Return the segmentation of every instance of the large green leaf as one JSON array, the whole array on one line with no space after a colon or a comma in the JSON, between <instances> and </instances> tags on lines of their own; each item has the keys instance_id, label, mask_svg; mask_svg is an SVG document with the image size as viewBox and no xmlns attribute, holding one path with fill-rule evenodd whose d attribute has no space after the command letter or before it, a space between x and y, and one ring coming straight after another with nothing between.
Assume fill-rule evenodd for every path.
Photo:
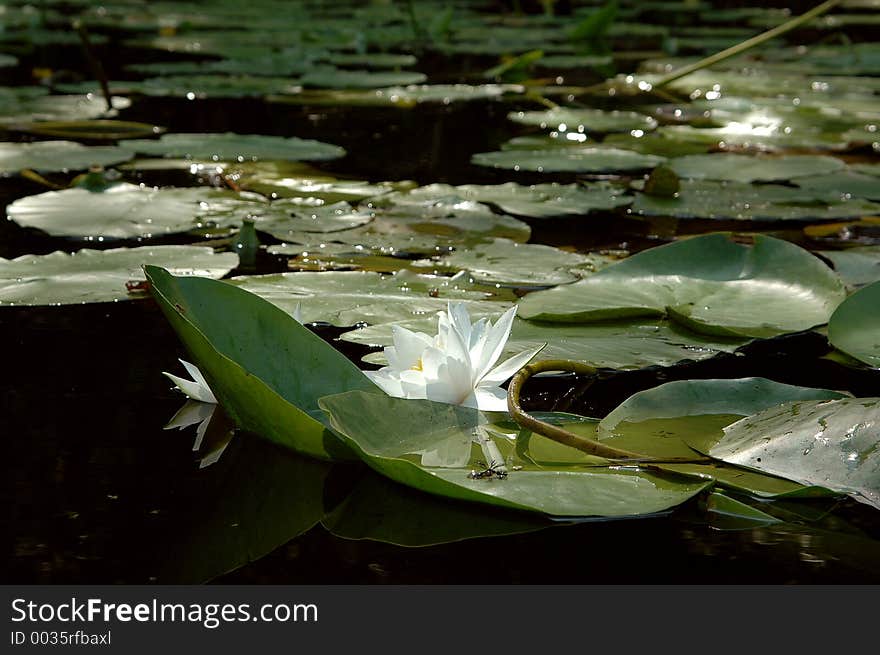
<instances>
[{"instance_id":1,"label":"large green leaf","mask_svg":"<svg viewBox=\"0 0 880 655\"><path fill-rule=\"evenodd\" d=\"M254 295L227 283L200 278L174 277L162 268L147 266L146 271L152 292L169 321L191 354L192 360L203 372L213 392L229 415L242 427L292 450L323 459L350 458L352 454L320 422L323 416L316 404L321 396L354 389L379 391L354 364L282 310Z\"/></svg>"},{"instance_id":2,"label":"large green leaf","mask_svg":"<svg viewBox=\"0 0 880 655\"><path fill-rule=\"evenodd\" d=\"M599 173L650 169L664 162L665 158L614 148L581 147L577 148L561 148L546 150L509 150L474 154L471 159L473 164L495 168L544 173L564 172L579 173Z\"/></svg>"},{"instance_id":3,"label":"large green leaf","mask_svg":"<svg viewBox=\"0 0 880 655\"><path fill-rule=\"evenodd\" d=\"M840 304L829 320L828 331L829 340L835 347L853 357L875 368L880 367L880 282L874 282L856 292Z\"/></svg>"},{"instance_id":4,"label":"large green leaf","mask_svg":"<svg viewBox=\"0 0 880 655\"><path fill-rule=\"evenodd\" d=\"M694 329L705 333L761 337L802 330L827 322L832 312L845 296L844 284L833 271L807 251L782 240L758 235L752 247L736 244L725 234L711 234L676 242L641 252L575 283L529 294L519 301L520 316L531 319L570 322L585 322L625 317L666 315Z\"/></svg>"},{"instance_id":5,"label":"large green leaf","mask_svg":"<svg viewBox=\"0 0 880 655\"><path fill-rule=\"evenodd\" d=\"M87 169L92 166L110 166L133 158L134 152L118 146L94 146L90 147L70 141L43 141L32 143L0 143L0 175L18 172L22 169L32 169L43 172L50 172Z\"/></svg>"},{"instance_id":6,"label":"large green leaf","mask_svg":"<svg viewBox=\"0 0 880 655\"><path fill-rule=\"evenodd\" d=\"M159 139L133 140L126 142L126 146L141 154L175 158L240 161L266 159L292 161L306 160L315 161L334 159L345 156L345 150L341 147L317 141L290 137L269 136L254 134L238 134L228 133L200 133L196 134L178 133L163 134Z\"/></svg>"},{"instance_id":7,"label":"large green leaf","mask_svg":"<svg viewBox=\"0 0 880 655\"><path fill-rule=\"evenodd\" d=\"M880 438L877 433L880 422L880 398L844 398L832 400L796 401L773 407L743 419L725 428L723 437L707 451L710 456L741 466L791 479L802 484L821 486L847 494L859 501L880 509Z\"/></svg>"},{"instance_id":8,"label":"large green leaf","mask_svg":"<svg viewBox=\"0 0 880 655\"><path fill-rule=\"evenodd\" d=\"M473 441L475 428L490 419L476 410L424 400L408 400L357 391L322 398L320 404L329 416L331 424L372 468L398 482L438 495L558 516L635 516L660 512L684 502L704 489L707 484L695 482L693 478L668 477L651 473L565 465L543 466L516 457L511 440L518 436L515 428L488 427L498 448L510 452L506 462L511 471L505 478L472 476L471 472L485 456Z\"/></svg>"},{"instance_id":9,"label":"large green leaf","mask_svg":"<svg viewBox=\"0 0 880 655\"><path fill-rule=\"evenodd\" d=\"M430 267L438 265L461 271L467 271L471 278L481 284L497 284L515 287L544 287L572 282L608 264L612 258L597 255L587 256L540 244L519 243L506 239L494 239L489 242L475 245L469 248L453 251L436 261L426 262ZM528 261L528 267L523 266L524 261Z\"/></svg>"},{"instance_id":10,"label":"large green leaf","mask_svg":"<svg viewBox=\"0 0 880 655\"><path fill-rule=\"evenodd\" d=\"M419 316L433 316L439 311L445 310L449 300L466 301L470 311L504 311L510 304L490 300L489 291L464 280L441 276L416 274L405 270L390 276L383 276L374 272L347 272L299 272L235 278L232 283L265 299L291 314L296 305L301 305L303 320L307 322L323 321L342 327L364 322L372 324L402 321Z\"/></svg>"},{"instance_id":11,"label":"large green leaf","mask_svg":"<svg viewBox=\"0 0 880 655\"><path fill-rule=\"evenodd\" d=\"M24 255L11 260L0 259L0 305L59 305L121 301L144 296L140 294L134 295L127 290L126 283L143 281L142 265L151 264L167 268L179 275L195 275L218 278L224 276L238 264L237 256L231 253L215 254L210 247L168 245L147 247L100 250L84 249L71 254L58 251L45 255Z\"/></svg>"},{"instance_id":12,"label":"large green leaf","mask_svg":"<svg viewBox=\"0 0 880 655\"><path fill-rule=\"evenodd\" d=\"M581 215L600 210L608 210L632 203L632 197L623 195L626 189L606 183L601 183L561 185L556 183L526 186L512 183L497 185L464 185L455 187L435 184L421 187L410 192L413 196L430 193L438 194L444 192L448 195L456 194L465 199L496 205L503 211L511 214L533 218L545 218Z\"/></svg>"},{"instance_id":13,"label":"large green leaf","mask_svg":"<svg viewBox=\"0 0 880 655\"><path fill-rule=\"evenodd\" d=\"M598 425L598 437L613 446L657 457L687 457L695 454L689 445L718 434L718 430L744 417L765 409L793 400L831 399L845 397L841 393L828 390L792 386L761 378L728 379L674 381L634 394L605 417Z\"/></svg>"},{"instance_id":14,"label":"large green leaf","mask_svg":"<svg viewBox=\"0 0 880 655\"><path fill-rule=\"evenodd\" d=\"M258 211L265 200L255 194L243 194L207 187L181 188L165 187L159 188L119 182L100 192L93 192L83 188L72 188L24 197L7 206L7 217L23 227L37 228L53 236L76 237L90 240L149 238L214 226L237 226L249 215Z\"/></svg>"},{"instance_id":15,"label":"large green leaf","mask_svg":"<svg viewBox=\"0 0 880 655\"><path fill-rule=\"evenodd\" d=\"M556 107L545 111L523 111L508 113L508 119L517 123L565 132L628 132L634 130L648 131L657 127L657 121L649 116L631 111L606 111L595 109L582 109L562 107Z\"/></svg>"},{"instance_id":16,"label":"large green leaf","mask_svg":"<svg viewBox=\"0 0 880 655\"><path fill-rule=\"evenodd\" d=\"M300 82L305 87L329 88L334 89L374 89L392 87L404 85L414 85L423 83L428 78L423 73L406 71L402 72L373 72L365 70L344 70L328 67L308 72L301 77Z\"/></svg>"},{"instance_id":17,"label":"large green leaf","mask_svg":"<svg viewBox=\"0 0 880 655\"><path fill-rule=\"evenodd\" d=\"M810 221L857 217L880 213L880 204L854 198L832 197L827 194L812 194L807 190L772 184L760 185L704 180L683 180L678 193L673 197L654 196L642 193L638 194L632 206L633 214L649 216L672 216L680 218L775 221Z\"/></svg>"},{"instance_id":18,"label":"large green leaf","mask_svg":"<svg viewBox=\"0 0 880 655\"><path fill-rule=\"evenodd\" d=\"M851 287L858 287L875 282L880 281L880 245L849 248L845 250L831 251L818 251L823 257L831 261L841 278Z\"/></svg>"},{"instance_id":19,"label":"large green leaf","mask_svg":"<svg viewBox=\"0 0 880 655\"><path fill-rule=\"evenodd\" d=\"M807 155L793 155L781 157L752 157L744 155L725 153L689 155L671 160L667 165L682 178L721 180L746 183L758 181L787 181L793 178L815 175L824 175L842 170L845 165L843 161L829 156Z\"/></svg>"}]
</instances>

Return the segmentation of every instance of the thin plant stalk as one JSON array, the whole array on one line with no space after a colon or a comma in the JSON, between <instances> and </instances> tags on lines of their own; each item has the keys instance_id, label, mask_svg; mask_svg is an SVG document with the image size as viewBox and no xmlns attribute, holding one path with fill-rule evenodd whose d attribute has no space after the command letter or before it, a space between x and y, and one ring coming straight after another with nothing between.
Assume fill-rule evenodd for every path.
<instances>
[{"instance_id":1,"label":"thin plant stalk","mask_svg":"<svg viewBox=\"0 0 880 655\"><path fill-rule=\"evenodd\" d=\"M79 20L73 20L72 25L79 36L85 55L93 74L96 78L100 85L102 93L106 103L108 112L113 110L112 99L109 88L109 84L103 67L99 59L95 54L90 41L87 30L83 22Z\"/></svg>"},{"instance_id":2,"label":"thin plant stalk","mask_svg":"<svg viewBox=\"0 0 880 655\"><path fill-rule=\"evenodd\" d=\"M745 52L766 42L793 30L824 14L840 4L841 0L827 0L814 8L778 26L715 54L709 56L692 64L684 66L664 76L652 84L653 88L662 87L691 73L704 69Z\"/></svg>"}]
</instances>

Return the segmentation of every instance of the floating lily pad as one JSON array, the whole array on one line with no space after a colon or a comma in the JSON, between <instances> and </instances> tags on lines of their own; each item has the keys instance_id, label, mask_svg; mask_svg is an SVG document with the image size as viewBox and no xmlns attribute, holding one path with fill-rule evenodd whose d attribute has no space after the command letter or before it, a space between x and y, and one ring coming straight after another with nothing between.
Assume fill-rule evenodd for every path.
<instances>
[{"instance_id":1,"label":"floating lily pad","mask_svg":"<svg viewBox=\"0 0 880 655\"><path fill-rule=\"evenodd\" d=\"M220 98L259 97L272 94L297 93L300 87L300 80L294 78L246 75L201 74L203 75L167 75L151 78L138 82L128 82L110 83L113 89L124 88L130 92L135 92L150 96L177 96L191 99L208 97Z\"/></svg>"},{"instance_id":2,"label":"floating lily pad","mask_svg":"<svg viewBox=\"0 0 880 655\"><path fill-rule=\"evenodd\" d=\"M148 247L95 250L84 249L72 254L57 251L46 255L26 255L10 260L0 259L0 305L56 305L113 302L144 296L141 294L133 295L126 289L126 282L144 280L143 265L152 264L163 266L179 275L194 275L218 278L224 276L238 264L238 257L232 253L215 254L211 248L190 246L154 246Z\"/></svg>"},{"instance_id":3,"label":"floating lily pad","mask_svg":"<svg viewBox=\"0 0 880 655\"><path fill-rule=\"evenodd\" d=\"M864 246L835 251L818 251L821 255L832 262L836 271L848 286L855 287L863 286L880 280L880 246Z\"/></svg>"},{"instance_id":4,"label":"floating lily pad","mask_svg":"<svg viewBox=\"0 0 880 655\"><path fill-rule=\"evenodd\" d=\"M598 424L597 437L609 445L655 457L692 457L696 454L688 444L702 439L721 436L719 430L742 418L789 401L842 398L846 395L834 391L786 385L762 378L744 378L732 380L686 380L671 382L634 394L610 413ZM693 417L700 420L681 420Z\"/></svg>"},{"instance_id":5,"label":"floating lily pad","mask_svg":"<svg viewBox=\"0 0 880 655\"><path fill-rule=\"evenodd\" d=\"M340 179L298 163L267 161L246 162L234 171L239 187L245 190L253 191L272 198L296 198L316 203L354 202L380 195L396 190L403 190L413 187L415 183L406 181L371 183L365 180L349 179Z\"/></svg>"},{"instance_id":6,"label":"floating lily pad","mask_svg":"<svg viewBox=\"0 0 880 655\"><path fill-rule=\"evenodd\" d=\"M323 234L332 233L364 225L373 220L373 214L368 211L359 211L344 201L330 205L310 207L288 200L277 200L268 205L255 226L260 231L265 232L281 240L288 240L292 237L301 237L302 233L318 233Z\"/></svg>"},{"instance_id":7,"label":"floating lily pad","mask_svg":"<svg viewBox=\"0 0 880 655\"><path fill-rule=\"evenodd\" d=\"M772 237L757 236L752 247L736 244L723 234L709 234L643 251L575 283L529 294L519 301L520 316L531 319L568 322L583 322L636 316L667 315L692 329L711 334L765 337L806 329L827 322L832 312L845 296L843 283L836 274L817 258L795 245Z\"/></svg>"},{"instance_id":8,"label":"floating lily pad","mask_svg":"<svg viewBox=\"0 0 880 655\"><path fill-rule=\"evenodd\" d=\"M795 401L768 409L743 419L725 428L723 437L707 451L709 455L726 462L790 479L806 485L821 486L846 494L859 501L880 509L880 479L877 474L880 463L880 441L877 430L880 419L880 398L844 398L835 400Z\"/></svg>"},{"instance_id":9,"label":"floating lily pad","mask_svg":"<svg viewBox=\"0 0 880 655\"><path fill-rule=\"evenodd\" d=\"M508 113L508 119L517 123L565 132L597 132L601 133L616 132L628 132L634 130L650 131L657 126L656 120L649 116L631 111L606 111L595 109L581 109L562 107L557 107L544 111L522 111Z\"/></svg>"},{"instance_id":10,"label":"floating lily pad","mask_svg":"<svg viewBox=\"0 0 880 655\"><path fill-rule=\"evenodd\" d=\"M875 282L855 292L840 304L831 317L828 328L829 340L835 347L858 360L876 368L880 368L880 282Z\"/></svg>"},{"instance_id":11,"label":"floating lily pad","mask_svg":"<svg viewBox=\"0 0 880 655\"><path fill-rule=\"evenodd\" d=\"M496 168L545 173L561 172L580 173L599 173L620 171L643 170L655 167L666 160L662 157L642 154L632 151L610 148L583 147L547 150L513 150L473 154L471 160L473 164Z\"/></svg>"},{"instance_id":12,"label":"floating lily pad","mask_svg":"<svg viewBox=\"0 0 880 655\"><path fill-rule=\"evenodd\" d=\"M692 155L676 158L669 162L669 167L682 178L720 180L746 183L760 181L786 181L793 178L824 175L842 170L845 166L843 161L829 156L795 155L782 157L762 158L726 153L715 153L703 155Z\"/></svg>"},{"instance_id":13,"label":"floating lily pad","mask_svg":"<svg viewBox=\"0 0 880 655\"><path fill-rule=\"evenodd\" d=\"M858 199L832 199L823 193L824 200L817 200L815 196L799 189L772 184L754 185L731 182L718 182L705 180L683 180L677 195L671 198L638 193L631 209L634 214L649 216L672 216L680 218L775 221L820 221L880 214L880 204Z\"/></svg>"},{"instance_id":14,"label":"floating lily pad","mask_svg":"<svg viewBox=\"0 0 880 655\"><path fill-rule=\"evenodd\" d=\"M115 140L144 137L161 134L165 129L158 126L143 123L112 120L87 120L85 121L43 121L16 125L15 130L36 134L66 139Z\"/></svg>"},{"instance_id":15,"label":"floating lily pad","mask_svg":"<svg viewBox=\"0 0 880 655\"><path fill-rule=\"evenodd\" d=\"M871 175L850 171L843 171L824 175L801 177L792 180L802 191L814 198L832 203L856 198L874 201L880 201L880 180Z\"/></svg>"},{"instance_id":16,"label":"floating lily pad","mask_svg":"<svg viewBox=\"0 0 880 655\"><path fill-rule=\"evenodd\" d=\"M317 406L318 397L353 389L380 391L354 364L293 318L271 304L230 284L207 279L174 277L162 268L147 266L145 270L151 292L227 414L241 427L286 448L320 459L351 459L355 455L321 424L323 415Z\"/></svg>"},{"instance_id":17,"label":"floating lily pad","mask_svg":"<svg viewBox=\"0 0 880 655\"><path fill-rule=\"evenodd\" d=\"M298 80L304 87L342 89L373 89L420 84L426 80L428 76L418 72L376 72L365 70L355 71L330 68L315 70L306 73Z\"/></svg>"},{"instance_id":18,"label":"floating lily pad","mask_svg":"<svg viewBox=\"0 0 880 655\"><path fill-rule=\"evenodd\" d=\"M481 284L496 284L515 287L543 287L572 282L610 263L613 259L596 255L590 256L564 251L554 247L538 244L519 243L506 239L494 239L489 242L449 253L432 264L467 272L471 278ZM522 262L529 262L526 267Z\"/></svg>"},{"instance_id":19,"label":"floating lily pad","mask_svg":"<svg viewBox=\"0 0 880 655\"><path fill-rule=\"evenodd\" d=\"M411 66L415 65L418 60L414 55L410 54L378 52L360 54L352 53L331 53L326 56L326 60L335 66L364 66L368 68L395 68Z\"/></svg>"},{"instance_id":20,"label":"floating lily pad","mask_svg":"<svg viewBox=\"0 0 880 655\"><path fill-rule=\"evenodd\" d=\"M200 133L196 134L178 133L165 134L157 140L135 140L127 142L127 146L143 154L174 158L180 157L191 159L240 161L266 159L292 161L304 160L319 161L339 158L345 155L345 150L341 147L317 141L292 137L288 138L253 134L228 133Z\"/></svg>"},{"instance_id":21,"label":"floating lily pad","mask_svg":"<svg viewBox=\"0 0 880 655\"><path fill-rule=\"evenodd\" d=\"M476 410L428 401L399 399L377 394L354 391L323 398L319 404L328 414L331 425L371 467L394 480L437 495L557 516L633 516L656 513L682 503L704 489L705 485L683 477L671 478L638 472L603 469L580 469L570 466L538 466L524 459L505 479L475 479L469 475L472 461L482 456L478 446L472 445L475 430L485 418ZM462 450L467 458L463 466L458 462L438 466L428 455L444 444ZM515 438L518 430L501 431L504 437L494 437L496 430L491 424L488 428L497 442Z\"/></svg>"},{"instance_id":22,"label":"floating lily pad","mask_svg":"<svg viewBox=\"0 0 880 655\"><path fill-rule=\"evenodd\" d=\"M84 238L88 240L147 238L188 231L209 226L238 226L244 218L261 209L263 199L252 194L248 195L205 187L195 188L149 187L124 183L118 183L101 192L94 192L81 188L52 191L19 199L7 207L7 217L23 227L37 228L53 236Z\"/></svg>"},{"instance_id":23,"label":"floating lily pad","mask_svg":"<svg viewBox=\"0 0 880 655\"><path fill-rule=\"evenodd\" d=\"M546 218L586 214L595 211L609 210L632 203L632 198L624 195L624 188L601 182L575 185L543 184L524 186L512 182L499 185L465 185L448 188L465 198L495 205L503 211L511 214L533 218ZM431 185L412 192L414 194L442 185Z\"/></svg>"},{"instance_id":24,"label":"floating lily pad","mask_svg":"<svg viewBox=\"0 0 880 655\"><path fill-rule=\"evenodd\" d=\"M11 55L0 54L0 68L5 68L12 67L17 65L19 60L15 57Z\"/></svg>"},{"instance_id":25,"label":"floating lily pad","mask_svg":"<svg viewBox=\"0 0 880 655\"><path fill-rule=\"evenodd\" d=\"M87 94L65 95L48 95L46 89L41 87L24 87L13 89L3 88L0 94L0 125L14 125L18 123L30 123L35 121L84 120L96 118L113 118L120 110L128 107L132 104L129 99L117 96L111 97L113 109L108 111L106 101L99 95Z\"/></svg>"},{"instance_id":26,"label":"floating lily pad","mask_svg":"<svg viewBox=\"0 0 880 655\"><path fill-rule=\"evenodd\" d=\"M422 104L438 103L444 105L462 102L495 99L507 94L522 94L524 90L523 86L490 84L480 85L452 84L448 85L411 85L403 87L396 86L371 90L308 90L292 95L280 95L268 97L268 101L288 104L326 106L394 106L404 108L412 108Z\"/></svg>"},{"instance_id":27,"label":"floating lily pad","mask_svg":"<svg viewBox=\"0 0 880 655\"><path fill-rule=\"evenodd\" d=\"M88 169L92 166L109 166L132 159L135 155L132 150L117 146L87 146L69 141L43 141L31 143L0 143L0 175L8 175L24 169L31 169L43 172L51 172Z\"/></svg>"},{"instance_id":28,"label":"floating lily pad","mask_svg":"<svg viewBox=\"0 0 880 655\"><path fill-rule=\"evenodd\" d=\"M405 271L389 276L383 276L377 273L355 271L351 272L298 272L233 278L234 285L260 296L289 313L299 304L304 322L321 321L344 327L363 322L374 324L405 320L421 316L433 316L446 309L448 300L465 300L470 311L494 311L507 309L510 304L487 300L491 296L486 290L464 280L441 276L423 275Z\"/></svg>"}]
</instances>

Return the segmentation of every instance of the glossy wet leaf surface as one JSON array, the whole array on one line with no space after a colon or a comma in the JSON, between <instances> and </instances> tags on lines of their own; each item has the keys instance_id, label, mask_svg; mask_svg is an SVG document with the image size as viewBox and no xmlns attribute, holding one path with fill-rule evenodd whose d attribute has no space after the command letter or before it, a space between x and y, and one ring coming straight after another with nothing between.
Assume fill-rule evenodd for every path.
<instances>
[{"instance_id":1,"label":"glossy wet leaf surface","mask_svg":"<svg viewBox=\"0 0 880 655\"><path fill-rule=\"evenodd\" d=\"M126 284L144 282L143 265L150 264L164 267L179 275L194 275L218 278L224 276L238 264L238 257L229 253L215 254L211 248L192 246L154 246L148 247L101 250L83 249L71 254L58 251L45 255L24 255L10 260L0 259L0 305L57 305L110 302L146 297L144 291L128 291Z\"/></svg>"},{"instance_id":2,"label":"glossy wet leaf surface","mask_svg":"<svg viewBox=\"0 0 880 655\"><path fill-rule=\"evenodd\" d=\"M85 146L72 141L44 141L32 143L0 143L0 174L10 175L24 169L31 169L44 172L76 170L83 170L93 166L109 166L123 162L133 158L134 154L132 150L116 146Z\"/></svg>"},{"instance_id":3,"label":"glossy wet leaf surface","mask_svg":"<svg viewBox=\"0 0 880 655\"><path fill-rule=\"evenodd\" d=\"M525 318L564 322L584 322L636 316L665 315L691 328L704 333L749 336L769 336L806 329L826 322L845 295L843 283L824 263L793 244L769 237L758 236L751 247L736 244L723 234L696 237L640 253L575 283L529 294L519 302L521 316Z\"/></svg>"},{"instance_id":4,"label":"glossy wet leaf surface","mask_svg":"<svg viewBox=\"0 0 880 655\"><path fill-rule=\"evenodd\" d=\"M209 226L239 226L244 218L258 210L264 201L258 196L243 196L234 192L207 188L159 188L120 183L100 192L77 188L48 192L23 198L9 205L6 211L9 219L25 227L35 228L52 235L90 240L148 238L183 232Z\"/></svg>"},{"instance_id":5,"label":"glossy wet leaf surface","mask_svg":"<svg viewBox=\"0 0 880 655\"><path fill-rule=\"evenodd\" d=\"M157 140L134 140L126 142L126 146L141 154L165 157L178 157L191 159L240 161L266 159L293 161L306 160L324 160L342 157L345 153L344 149L337 146L317 141L292 137L278 137L250 134L237 134L229 132L206 134L164 134Z\"/></svg>"},{"instance_id":6,"label":"glossy wet leaf surface","mask_svg":"<svg viewBox=\"0 0 880 655\"><path fill-rule=\"evenodd\" d=\"M350 392L324 398L320 404L329 414L331 423L361 455L370 466L397 481L439 495L559 516L629 516L659 512L681 502L702 490L705 484L684 478L602 469L579 469L575 467L528 466L512 471L504 478L475 479L469 475L471 469L468 465L432 466L430 455L440 443L448 441L466 454L471 451L472 432L481 419L478 411L427 401L397 399L378 394ZM514 431L505 433L507 439L517 438Z\"/></svg>"},{"instance_id":7,"label":"glossy wet leaf surface","mask_svg":"<svg viewBox=\"0 0 880 655\"><path fill-rule=\"evenodd\" d=\"M880 416L880 401L875 398L854 398L837 400L792 402L760 412L725 428L723 438L707 451L712 457L760 471L782 476L802 483L826 487L849 495L861 502L880 508L880 448L878 444L876 427Z\"/></svg>"},{"instance_id":8,"label":"glossy wet leaf surface","mask_svg":"<svg viewBox=\"0 0 880 655\"><path fill-rule=\"evenodd\" d=\"M836 309L829 322L829 339L832 344L847 354L873 367L880 367L880 304L880 282L873 282L850 296Z\"/></svg>"},{"instance_id":9,"label":"glossy wet leaf surface","mask_svg":"<svg viewBox=\"0 0 880 655\"><path fill-rule=\"evenodd\" d=\"M624 149L579 147L574 148L547 150L513 150L473 154L472 161L475 165L519 171L527 171L543 173L564 172L589 173L642 170L648 169L665 162L664 158L653 155L646 155Z\"/></svg>"}]
</instances>

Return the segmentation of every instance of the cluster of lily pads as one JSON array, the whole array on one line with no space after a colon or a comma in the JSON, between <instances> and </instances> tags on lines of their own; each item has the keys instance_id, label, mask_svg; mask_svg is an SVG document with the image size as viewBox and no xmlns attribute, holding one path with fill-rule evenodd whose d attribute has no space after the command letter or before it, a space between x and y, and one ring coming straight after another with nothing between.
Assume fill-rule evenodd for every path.
<instances>
[{"instance_id":1,"label":"cluster of lily pads","mask_svg":"<svg viewBox=\"0 0 880 655\"><path fill-rule=\"evenodd\" d=\"M759 378L671 382L634 395L603 419L557 412L538 413L539 421L640 457L599 458L518 423L497 403L481 406L437 381L465 379L450 371L468 363L465 388L504 400L498 386L515 371L490 368L498 361L559 360L619 371L708 359L760 340L803 331L821 331L843 367L880 368L880 245L815 252L775 236L713 232L630 253L625 248L587 252L530 241L547 224L573 234L619 222L663 219L740 225L742 230L795 225L806 243L809 228L880 215L880 166L877 162L876 43L764 49L677 80L662 95L650 95L660 75L725 42L742 40L742 30L695 31L638 22L645 3L621 3L612 22L608 7L577 7L572 16L499 15L441 1L357 6L260 1L271 21L254 21L252 8L229 2L193 5L158 3L80 3L93 46L108 38L180 58L131 64L105 100L95 80L50 81L49 86L0 87L0 123L12 137L0 145L0 176L26 175L58 188L18 198L7 206L7 219L63 247L50 254L0 259L0 305L57 305L143 299L144 265L149 290L186 346L208 393L193 398L218 401L239 426L308 457L361 461L393 480L432 494L557 517L634 516L665 511L701 494L756 521L778 521L767 499L847 496L880 509L880 401L830 389L794 387ZM453 111L460 102L493 103L511 136L497 151L472 154L474 168L496 173L499 184L419 184L406 180L357 179L325 169L344 166L345 149L331 141L228 132L187 134L121 119L144 95L187 99L257 97L268 103L393 107L402 112L429 104ZM13 3L3 15L5 42L36 44L66 31L64 14ZM504 58L497 66L462 79L437 79L416 69L425 55ZM601 78L627 64L620 42L655 48L657 56L596 89L575 83L585 68ZM341 340L374 347L358 367L306 326L317 323L339 327ZM152 171L189 171L192 186L150 186L135 177ZM281 259L288 272L244 276L258 250ZM670 3L686 26L700 3ZM438 313L461 327L438 341ZM771 10L750 10L756 27L779 19ZM393 382L376 386L375 365L391 367ZM501 320L505 338L483 339ZM447 354L430 360L413 343ZM96 165L119 172L79 174ZM635 94L615 110L608 102Z\"/></svg>"}]
</instances>

